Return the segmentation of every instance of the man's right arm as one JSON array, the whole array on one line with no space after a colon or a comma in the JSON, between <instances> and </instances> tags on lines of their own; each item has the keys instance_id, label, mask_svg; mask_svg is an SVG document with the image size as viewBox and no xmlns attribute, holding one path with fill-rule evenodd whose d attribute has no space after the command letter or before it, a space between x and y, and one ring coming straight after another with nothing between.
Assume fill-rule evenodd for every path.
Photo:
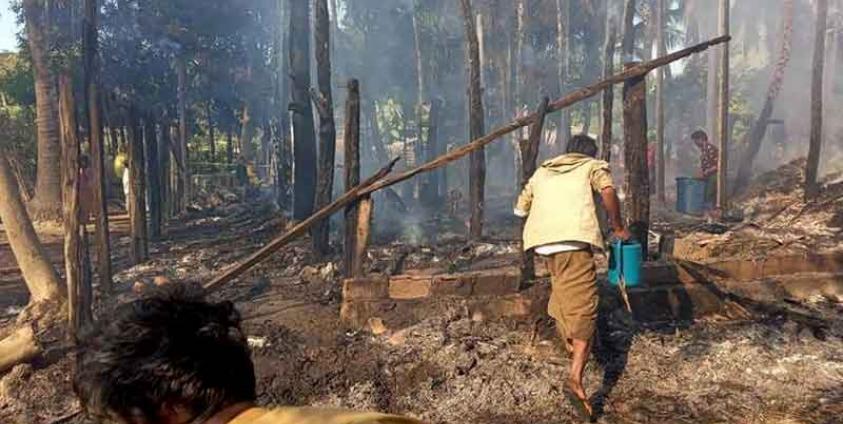
<instances>
[{"instance_id":1,"label":"man's right arm","mask_svg":"<svg viewBox=\"0 0 843 424\"><path fill-rule=\"evenodd\" d=\"M620 203L615 188L610 186L600 191L604 206L607 210L610 224L614 235L618 238L625 241L631 239L631 233L627 230L622 221Z\"/></svg>"}]
</instances>

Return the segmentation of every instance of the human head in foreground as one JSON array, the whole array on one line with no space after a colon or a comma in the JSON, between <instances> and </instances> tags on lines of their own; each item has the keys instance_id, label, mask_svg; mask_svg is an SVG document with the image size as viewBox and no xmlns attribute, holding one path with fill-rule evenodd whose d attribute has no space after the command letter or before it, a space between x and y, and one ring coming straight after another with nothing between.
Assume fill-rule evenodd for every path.
<instances>
[{"instance_id":1,"label":"human head in foreground","mask_svg":"<svg viewBox=\"0 0 843 424\"><path fill-rule=\"evenodd\" d=\"M336 411L289 408L270 410L256 408L256 379L248 345L240 326L241 318L231 302L210 303L203 300L198 290L181 285L174 285L158 290L148 297L118 307L113 317L100 320L97 327L79 348L74 388L87 414L104 421L128 424L172 424L225 423L234 424L257 423L314 424L318 423L399 424L418 423L413 420L376 414L358 414Z\"/></svg>"}]
</instances>

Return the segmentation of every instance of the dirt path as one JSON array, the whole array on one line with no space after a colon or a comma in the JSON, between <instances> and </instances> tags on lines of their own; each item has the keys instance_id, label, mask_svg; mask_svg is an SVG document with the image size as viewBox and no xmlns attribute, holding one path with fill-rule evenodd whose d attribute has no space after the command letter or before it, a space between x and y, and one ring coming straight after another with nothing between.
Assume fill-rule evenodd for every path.
<instances>
[{"instance_id":1,"label":"dirt path","mask_svg":"<svg viewBox=\"0 0 843 424\"><path fill-rule=\"evenodd\" d=\"M572 423L572 414L560 391L568 360L561 356L550 325L540 325L538 338L532 338L533 327L513 322L489 322L473 319L458 307L406 328L385 329L382 334L347 329L338 321L339 287L335 262L315 261L305 240L297 242L213 296L235 301L245 319L258 375L260 401L267 404L314 405L383 410L413 415L433 423ZM753 322L707 322L648 329L634 325L613 305L602 305L600 346L587 374L589 392L601 394L602 423L804 423L831 424L843 413L843 326L839 321L825 334L815 334L779 316ZM267 208L233 206L211 213L193 216L171 231L169 241L153 244L151 262L121 271L116 277L123 301L133 297L128 288L136 281L149 281L157 275L167 275L176 281L206 281L212 274L266 242L285 225ZM20 367L0 381L0 423L49 423L78 409L70 391L71 358L48 365ZM436 246L409 249L410 266L416 258L459 256L460 244L454 242L451 254ZM843 316L841 305L818 303L807 306ZM374 250L374 258L388 258L390 246ZM77 416L75 423L87 422Z\"/></svg>"}]
</instances>

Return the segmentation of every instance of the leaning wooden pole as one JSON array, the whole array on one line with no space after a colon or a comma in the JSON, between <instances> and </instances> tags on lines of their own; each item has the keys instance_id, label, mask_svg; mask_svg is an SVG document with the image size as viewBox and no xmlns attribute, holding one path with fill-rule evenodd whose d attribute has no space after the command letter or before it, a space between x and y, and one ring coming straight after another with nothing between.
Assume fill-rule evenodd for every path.
<instances>
[{"instance_id":1,"label":"leaning wooden pole","mask_svg":"<svg viewBox=\"0 0 843 424\"><path fill-rule=\"evenodd\" d=\"M360 115L359 82L355 79L348 81L348 91L346 103L344 138L345 188L347 192L360 184L360 158L359 151ZM358 216L358 204L353 204L346 207L345 216L344 259L344 269L345 276L350 277L354 275L356 270L354 265L361 261L355 260L358 242L357 238Z\"/></svg>"},{"instance_id":2,"label":"leaning wooden pole","mask_svg":"<svg viewBox=\"0 0 843 424\"><path fill-rule=\"evenodd\" d=\"M541 138L542 135L549 102L549 98L545 97L538 108L533 122L530 126L529 136L527 140L521 142L520 147L522 163L521 187L522 191L535 172ZM521 250L521 267L522 285L536 278L535 277L534 252ZM526 220L522 220L520 227L520 232L523 233L524 227Z\"/></svg>"},{"instance_id":3,"label":"leaning wooden pole","mask_svg":"<svg viewBox=\"0 0 843 424\"><path fill-rule=\"evenodd\" d=\"M537 114L531 114L515 120L471 142L420 166L386 178L397 159L368 180L337 199L330 205L318 211L241 262L228 267L223 273L205 285L206 289L212 290L234 279L265 259L273 253L308 230L311 225L329 216L365 196L423 173L431 171L458 160L502 137L534 122ZM704 51L710 47L729 41L731 37L718 37L659 58L630 67L621 72L594 84L579 89L549 104L547 112L552 113L599 94L607 87L635 77L642 77L654 69L667 65L696 53Z\"/></svg>"}]
</instances>

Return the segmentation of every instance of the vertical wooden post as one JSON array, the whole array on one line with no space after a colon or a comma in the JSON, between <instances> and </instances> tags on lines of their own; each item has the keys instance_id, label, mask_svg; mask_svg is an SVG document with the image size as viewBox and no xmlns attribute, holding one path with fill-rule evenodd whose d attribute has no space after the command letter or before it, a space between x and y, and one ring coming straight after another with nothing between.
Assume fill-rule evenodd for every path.
<instances>
[{"instance_id":1,"label":"vertical wooden post","mask_svg":"<svg viewBox=\"0 0 843 424\"><path fill-rule=\"evenodd\" d=\"M96 231L95 238L97 258L97 271L100 290L105 293L109 293L112 289L112 277L107 202L105 154L104 145L104 135L101 112L101 107L99 88L99 73L97 57L98 46L97 41L97 0L85 0L85 30L84 41L85 55L86 102L88 114L89 144L92 181L90 182L93 193L93 207ZM114 145L116 155L116 141Z\"/></svg>"},{"instance_id":2,"label":"vertical wooden post","mask_svg":"<svg viewBox=\"0 0 843 424\"><path fill-rule=\"evenodd\" d=\"M611 150L613 134L613 116L614 94L614 85L604 89L602 99L601 159L607 162L611 162ZM607 36L604 47L604 54L603 58L604 62L603 77L608 79L614 72L614 58L616 39L616 30L612 22L607 22Z\"/></svg>"},{"instance_id":3,"label":"vertical wooden post","mask_svg":"<svg viewBox=\"0 0 843 424\"><path fill-rule=\"evenodd\" d=\"M370 235L371 222L374 204L371 196L364 196L357 205L358 211L356 223L357 224L355 238L355 243L351 260L351 269L350 276L357 278L365 276L364 267Z\"/></svg>"},{"instance_id":4,"label":"vertical wooden post","mask_svg":"<svg viewBox=\"0 0 843 424\"><path fill-rule=\"evenodd\" d=\"M461 0L461 5L468 47L468 86L470 139L476 139L482 137L485 132L485 128L482 96L480 50L474 15L471 4L471 0ZM469 201L471 209L471 216L469 230L469 237L474 240L481 239L483 232L485 201L485 151L481 148L471 153L470 158L469 185Z\"/></svg>"},{"instance_id":5,"label":"vertical wooden post","mask_svg":"<svg viewBox=\"0 0 843 424\"><path fill-rule=\"evenodd\" d=\"M336 133L331 85L330 28L330 21L327 0L316 0L315 5L315 23L314 40L317 72L318 94L314 93L314 103L318 112L319 124L318 131L319 147L318 168L315 195L315 210L320 209L331 202L333 190L336 143ZM330 223L328 219L314 225L311 232L313 248L317 254L327 255L329 248Z\"/></svg>"},{"instance_id":6,"label":"vertical wooden post","mask_svg":"<svg viewBox=\"0 0 843 424\"><path fill-rule=\"evenodd\" d=\"M80 295L84 281L82 240L80 236L80 228L84 231L81 221L80 194L80 169L79 165L80 147L75 116L72 81L69 73L63 72L59 77L59 113L62 145L61 168L63 200L62 204L63 212L65 275L67 287L68 305L69 336L71 340L75 340L81 325Z\"/></svg>"},{"instance_id":7,"label":"vertical wooden post","mask_svg":"<svg viewBox=\"0 0 843 424\"><path fill-rule=\"evenodd\" d=\"M215 129L213 120L211 100L208 100L205 105L205 109L208 127L209 133L209 161L214 162L216 158L216 152Z\"/></svg>"},{"instance_id":8,"label":"vertical wooden post","mask_svg":"<svg viewBox=\"0 0 843 424\"><path fill-rule=\"evenodd\" d=\"M635 29L634 20L636 9L636 0L626 0L623 17L623 27L622 50L622 63L627 63L634 60L635 34Z\"/></svg>"},{"instance_id":9,"label":"vertical wooden post","mask_svg":"<svg viewBox=\"0 0 843 424\"><path fill-rule=\"evenodd\" d=\"M146 186L145 166L142 123L135 106L131 106L129 112L130 138L129 161L130 199L128 199L131 231L130 256L133 264L138 264L148 259L146 204L145 194Z\"/></svg>"},{"instance_id":10,"label":"vertical wooden post","mask_svg":"<svg viewBox=\"0 0 843 424\"><path fill-rule=\"evenodd\" d=\"M817 181L820 155L822 146L823 106L823 80L824 72L828 7L828 0L819 0L817 4L816 23L813 58L811 104L811 123L808 159L806 167L805 200L810 201L819 194L820 187Z\"/></svg>"},{"instance_id":11,"label":"vertical wooden post","mask_svg":"<svg viewBox=\"0 0 843 424\"><path fill-rule=\"evenodd\" d=\"M161 203L161 177L157 133L157 127L154 119L151 113L146 116L144 133L146 152L146 165L148 184L147 197L149 204L149 237L153 240L158 240L161 235L162 222Z\"/></svg>"},{"instance_id":12,"label":"vertical wooden post","mask_svg":"<svg viewBox=\"0 0 843 424\"><path fill-rule=\"evenodd\" d=\"M176 60L178 83L178 88L177 92L178 102L178 144L177 148L180 164L179 177L177 182L176 199L178 212L184 211L189 201L190 194L190 179L188 162L187 141L188 137L187 133L188 129L187 122L187 65L184 58L179 58Z\"/></svg>"},{"instance_id":13,"label":"vertical wooden post","mask_svg":"<svg viewBox=\"0 0 843 424\"><path fill-rule=\"evenodd\" d=\"M557 31L557 75L560 88L560 94L567 92L571 66L571 58L569 41L571 40L570 34L571 10L572 12L571 0L556 0L557 17L556 21ZM564 148L564 144L570 140L571 134L571 115L570 108L565 108L560 114L559 127L557 133L557 143L560 148Z\"/></svg>"},{"instance_id":14,"label":"vertical wooden post","mask_svg":"<svg viewBox=\"0 0 843 424\"><path fill-rule=\"evenodd\" d=\"M344 137L345 189L347 192L360 183L360 164L359 147L360 113L359 82L355 79L351 79L348 83L348 93L346 103ZM358 205L352 204L347 207L345 211L344 263L344 272L346 277L351 277L354 273L355 255L357 251Z\"/></svg>"},{"instance_id":15,"label":"vertical wooden post","mask_svg":"<svg viewBox=\"0 0 843 424\"><path fill-rule=\"evenodd\" d=\"M720 86L719 117L719 156L718 171L717 204L720 209L724 210L728 208L728 155L730 143L729 136L730 70L730 61L729 57L730 43L725 43L720 46L721 52ZM721 35L730 35L730 0L721 0L720 9L720 25Z\"/></svg>"},{"instance_id":16,"label":"vertical wooden post","mask_svg":"<svg viewBox=\"0 0 843 424\"><path fill-rule=\"evenodd\" d=\"M166 122L160 126L160 131L159 146L158 150L160 158L161 202L161 207L162 214L165 219L172 217L172 205L171 194L172 190L171 177L171 169L172 165L171 156L171 144L170 127Z\"/></svg>"},{"instance_id":17,"label":"vertical wooden post","mask_svg":"<svg viewBox=\"0 0 843 424\"><path fill-rule=\"evenodd\" d=\"M624 108L623 113L624 141L625 145L624 154L626 172L625 177L625 215L629 223L628 227L636 239L641 242L646 256L649 227L650 203L650 191L647 161L647 125L646 102L646 76L627 79L624 84L623 94ZM629 69L638 63L626 63L624 69Z\"/></svg>"},{"instance_id":18,"label":"vertical wooden post","mask_svg":"<svg viewBox=\"0 0 843 424\"><path fill-rule=\"evenodd\" d=\"M523 189L535 172L540 143L549 102L549 98L545 97L538 108L536 117L530 126L529 135L528 140L523 140L520 144L521 158L522 162L521 167L522 172L521 179L521 189ZM525 251L521 249L521 275L522 285L535 279L534 255L534 251ZM523 220L520 227L520 233L523 234L524 227L526 220Z\"/></svg>"},{"instance_id":19,"label":"vertical wooden post","mask_svg":"<svg viewBox=\"0 0 843 424\"><path fill-rule=\"evenodd\" d=\"M656 70L656 91L655 96L656 108L656 144L657 152L656 163L654 168L656 173L656 190L659 202L663 204L666 202L665 183L665 121L664 98L664 85L665 71L663 67ZM658 0L656 14L657 30L657 56L660 57L666 55L666 46L664 38L665 26L665 4L664 0Z\"/></svg>"}]
</instances>

